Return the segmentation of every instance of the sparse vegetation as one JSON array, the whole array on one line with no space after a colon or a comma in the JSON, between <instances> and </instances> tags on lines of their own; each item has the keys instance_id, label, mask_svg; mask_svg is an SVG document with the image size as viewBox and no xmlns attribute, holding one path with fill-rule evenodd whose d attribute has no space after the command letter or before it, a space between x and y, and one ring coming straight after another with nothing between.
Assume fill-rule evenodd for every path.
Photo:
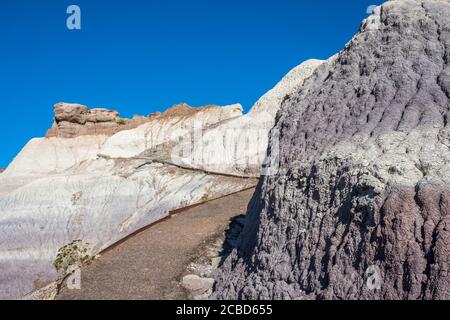
<instances>
[{"instance_id":1,"label":"sparse vegetation","mask_svg":"<svg viewBox=\"0 0 450 320\"><path fill-rule=\"evenodd\" d=\"M205 194L203 194L202 198L201 196L201 201L204 202L208 201L209 200L209 196L206 192Z\"/></svg>"},{"instance_id":2,"label":"sparse vegetation","mask_svg":"<svg viewBox=\"0 0 450 320\"><path fill-rule=\"evenodd\" d=\"M54 265L58 272L62 274L63 276L71 273L74 268L80 267L84 264L90 262L93 258L87 243L84 243L80 240L75 240L70 243L66 245L59 249L58 254L54 262Z\"/></svg>"}]
</instances>

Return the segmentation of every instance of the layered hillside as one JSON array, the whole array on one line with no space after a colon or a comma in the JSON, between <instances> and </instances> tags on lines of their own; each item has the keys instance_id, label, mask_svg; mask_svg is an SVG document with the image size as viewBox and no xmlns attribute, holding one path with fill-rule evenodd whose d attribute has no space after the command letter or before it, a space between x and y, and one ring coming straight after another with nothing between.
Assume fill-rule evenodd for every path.
<instances>
[{"instance_id":1,"label":"layered hillside","mask_svg":"<svg viewBox=\"0 0 450 320\"><path fill-rule=\"evenodd\" d=\"M278 162L265 162L270 129L274 126L275 118L283 100L286 96L302 87L304 82L313 72L319 66L325 61L312 59L304 62L290 71L278 84L259 99L252 108L249 113L207 128L201 132L197 131L195 142L188 140L174 146L164 146L170 153L171 163L187 168L199 169L211 172L225 173L230 175L246 177L258 177L269 173L277 169ZM160 149L151 150L150 154L160 154Z\"/></svg>"},{"instance_id":2,"label":"layered hillside","mask_svg":"<svg viewBox=\"0 0 450 320\"><path fill-rule=\"evenodd\" d=\"M250 175L243 176L242 172L253 172L254 176L259 176L261 160L257 160L250 170L247 164L233 163L233 157L212 173L206 165L210 153L206 153L205 159L192 157L189 153L204 145L204 137L212 132L223 140L229 123L233 123L241 137L248 136L251 129L240 105L234 105L222 107L211 105L199 108L195 108L185 104L176 105L164 112L131 119L122 119L118 112L104 109L90 109L84 105L59 103L54 106L55 116L53 125L44 138L35 138L28 143L0 177L0 277L0 298L17 298L36 291L52 283L65 274L57 273L57 268L75 254L87 259L137 230L165 217L173 210L209 200L254 186L258 182ZM269 116L254 111L251 120L259 125L266 140L254 152L259 157L265 154L267 147L267 135L274 122L274 115L279 108L281 99L295 87L301 86L318 62L307 62L303 72L293 74L288 78L290 85L277 86L276 99L261 107ZM186 159L195 159L187 164L179 162L179 150L187 150ZM235 150L243 141L236 138L227 145ZM236 167L240 170L229 170Z\"/></svg>"},{"instance_id":3,"label":"layered hillside","mask_svg":"<svg viewBox=\"0 0 450 320\"><path fill-rule=\"evenodd\" d=\"M241 178L214 176L201 171L187 170L137 156L132 152L141 145L144 150L170 139L176 139L176 129L185 125L188 129L193 117L200 119L203 127L243 114L240 106L196 108L194 113L179 113L180 106L170 109L168 115L148 118L134 129L149 132L157 132L158 138L141 141L133 130L120 127L127 125L115 120L118 116L116 112L101 110L104 121L98 120L99 112L79 105L67 104L56 104L55 109L55 125L45 137L31 140L1 176L0 181L0 281L0 298L20 297L56 280L59 276L54 265L59 249L74 241L79 241L89 248L89 254L93 255L137 230L167 216L169 211L215 198L253 186L255 181ZM102 155L103 148L113 145L112 141L122 141L121 150L131 156L114 157ZM85 121L84 117L94 116L98 118ZM124 134L117 140L117 134Z\"/></svg>"},{"instance_id":4,"label":"layered hillside","mask_svg":"<svg viewBox=\"0 0 450 320\"><path fill-rule=\"evenodd\" d=\"M441 0L391 0L377 8L372 16L364 21L359 32L331 63L320 66L298 91L292 94L283 102L274 130L279 131L279 141L270 141L268 158L280 158L280 170L274 175L262 177L249 209L244 229L237 249L226 259L217 275L215 298L238 299L450 299L450 230L450 128L448 122L450 107L450 2Z\"/></svg>"}]
</instances>

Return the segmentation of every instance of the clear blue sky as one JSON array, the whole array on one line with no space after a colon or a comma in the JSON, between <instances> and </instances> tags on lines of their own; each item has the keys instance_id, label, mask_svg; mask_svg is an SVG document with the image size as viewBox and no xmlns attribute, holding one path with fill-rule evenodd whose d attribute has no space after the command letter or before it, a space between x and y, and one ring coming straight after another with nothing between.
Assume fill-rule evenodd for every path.
<instances>
[{"instance_id":1,"label":"clear blue sky","mask_svg":"<svg viewBox=\"0 0 450 320\"><path fill-rule=\"evenodd\" d=\"M382 0L317 0L313 1L291 0L75 0L2 0L0 4L0 98L2 117L0 128L0 167L5 167L31 137L41 137L52 123L53 104L60 101L85 104L92 108L101 107L116 109L125 117L163 110L176 103L186 102L192 105L241 103L247 111L255 101L293 67L309 58L325 59L340 50L357 31L369 5L380 4ZM82 14L82 31L69 31L66 27L66 8L73 3L81 7Z\"/></svg>"}]
</instances>

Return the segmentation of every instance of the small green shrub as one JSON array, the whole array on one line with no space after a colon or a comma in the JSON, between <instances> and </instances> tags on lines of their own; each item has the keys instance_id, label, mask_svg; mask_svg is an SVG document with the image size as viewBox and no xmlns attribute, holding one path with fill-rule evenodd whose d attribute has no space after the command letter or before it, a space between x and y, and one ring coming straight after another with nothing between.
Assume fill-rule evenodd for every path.
<instances>
[{"instance_id":1,"label":"small green shrub","mask_svg":"<svg viewBox=\"0 0 450 320\"><path fill-rule=\"evenodd\" d=\"M203 194L202 198L201 196L201 201L204 202L208 201L209 199L209 195L205 193L206 194Z\"/></svg>"},{"instance_id":2,"label":"small green shrub","mask_svg":"<svg viewBox=\"0 0 450 320\"><path fill-rule=\"evenodd\" d=\"M58 254L53 264L59 273L65 275L72 272L73 268L81 267L82 265L87 263L91 261L93 257L90 251L88 243L84 243L80 240L75 240L70 243L64 246L58 250Z\"/></svg>"}]
</instances>

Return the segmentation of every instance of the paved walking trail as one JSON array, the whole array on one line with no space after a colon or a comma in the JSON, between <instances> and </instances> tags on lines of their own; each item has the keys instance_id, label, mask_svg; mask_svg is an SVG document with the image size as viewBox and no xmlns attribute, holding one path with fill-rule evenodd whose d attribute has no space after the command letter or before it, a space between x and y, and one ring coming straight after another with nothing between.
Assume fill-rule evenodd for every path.
<instances>
[{"instance_id":1,"label":"paved walking trail","mask_svg":"<svg viewBox=\"0 0 450 320\"><path fill-rule=\"evenodd\" d=\"M255 189L250 189L174 213L170 218L157 223L130 237L102 253L100 257L81 270L81 290L70 290L63 288L57 298L63 300L72 299L79 300L102 299L183 299L187 298L187 293L180 285L180 279L189 264L200 255L209 242L220 237L228 227L230 220L234 217L245 213L249 201Z\"/></svg>"}]
</instances>

